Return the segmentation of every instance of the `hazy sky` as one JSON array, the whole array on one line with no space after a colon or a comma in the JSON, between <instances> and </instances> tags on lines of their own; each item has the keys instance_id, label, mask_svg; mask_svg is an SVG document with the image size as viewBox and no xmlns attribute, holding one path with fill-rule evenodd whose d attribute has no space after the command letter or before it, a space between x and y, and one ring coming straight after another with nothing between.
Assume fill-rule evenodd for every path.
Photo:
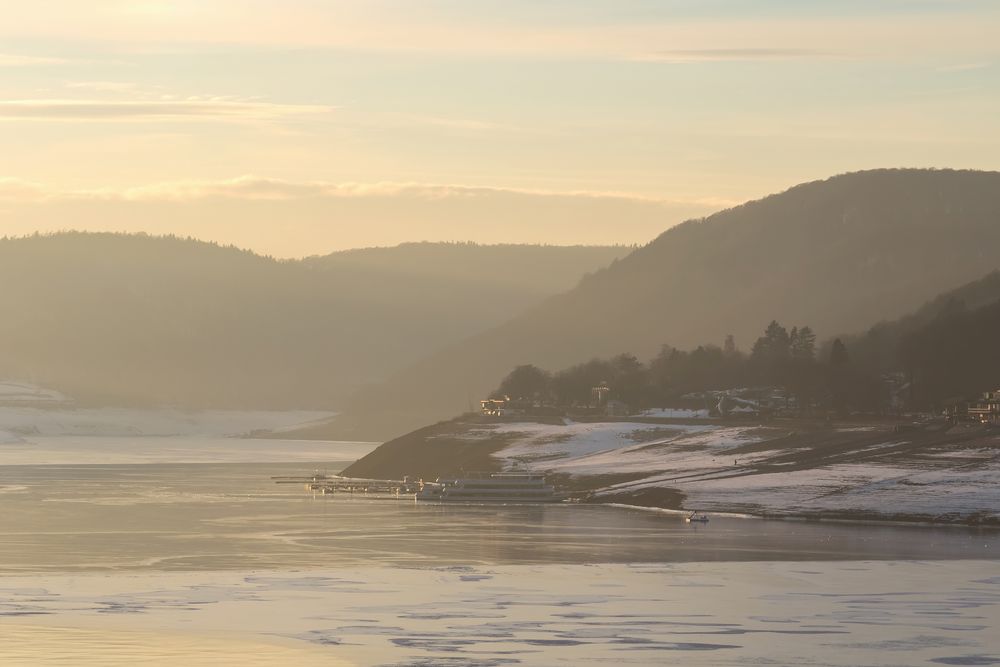
<instances>
[{"instance_id":1,"label":"hazy sky","mask_svg":"<svg viewBox=\"0 0 1000 667\"><path fill-rule=\"evenodd\" d=\"M315 254L340 248L424 239L573 243L644 242L682 219L838 172L885 166L925 166L997 169L1000 160L1000 2L989 0L243 0L126 1L122 0L0 0L0 234L68 228L171 232L221 240L279 255Z\"/></svg>"}]
</instances>

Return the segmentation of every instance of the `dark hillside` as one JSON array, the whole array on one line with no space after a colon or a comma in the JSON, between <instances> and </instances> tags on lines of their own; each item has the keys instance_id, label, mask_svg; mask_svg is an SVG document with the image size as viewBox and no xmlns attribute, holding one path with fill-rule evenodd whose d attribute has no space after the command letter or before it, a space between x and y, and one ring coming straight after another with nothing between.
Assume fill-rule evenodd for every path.
<instances>
[{"instance_id":1,"label":"dark hillside","mask_svg":"<svg viewBox=\"0 0 1000 667\"><path fill-rule=\"evenodd\" d=\"M1000 302L1000 271L993 271L982 278L937 296L914 312L892 321L880 322L861 334L839 336L847 346L853 362L873 373L900 370L903 364L900 345L907 336L918 335L937 320L947 320L965 311L976 311ZM828 348L821 352L822 357L828 356Z\"/></svg>"}]
</instances>

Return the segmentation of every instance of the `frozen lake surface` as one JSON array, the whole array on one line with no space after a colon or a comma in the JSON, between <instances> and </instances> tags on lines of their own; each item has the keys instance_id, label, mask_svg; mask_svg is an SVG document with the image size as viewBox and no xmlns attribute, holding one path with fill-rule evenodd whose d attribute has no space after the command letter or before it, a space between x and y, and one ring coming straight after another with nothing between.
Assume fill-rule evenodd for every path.
<instances>
[{"instance_id":1,"label":"frozen lake surface","mask_svg":"<svg viewBox=\"0 0 1000 667\"><path fill-rule=\"evenodd\" d=\"M1000 533L982 529L777 521L715 516L708 526L688 525L676 514L602 506L446 506L358 496L315 496L299 485L275 485L269 477L337 470L371 446L362 444L233 439L214 437L34 437L0 447L0 664L7 665L263 665L530 665L637 664L1000 665L1000 559Z\"/></svg>"},{"instance_id":2,"label":"frozen lake surface","mask_svg":"<svg viewBox=\"0 0 1000 667\"><path fill-rule=\"evenodd\" d=\"M995 561L930 562L844 561L840 562L792 562L496 566L420 568L349 568L288 571L161 573L0 578L0 663L7 665L249 664L462 666L623 664L628 665L994 665L1000 663L1000 572Z\"/></svg>"}]
</instances>

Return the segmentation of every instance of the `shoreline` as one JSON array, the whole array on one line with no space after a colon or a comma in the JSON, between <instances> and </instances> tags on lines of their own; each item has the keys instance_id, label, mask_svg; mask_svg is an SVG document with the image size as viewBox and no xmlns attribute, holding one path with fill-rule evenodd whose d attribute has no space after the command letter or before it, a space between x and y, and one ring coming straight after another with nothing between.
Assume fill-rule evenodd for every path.
<instances>
[{"instance_id":1,"label":"shoreline","mask_svg":"<svg viewBox=\"0 0 1000 667\"><path fill-rule=\"evenodd\" d=\"M958 521L933 521L912 519L884 518L854 518L835 515L775 514L758 514L720 510L721 511L707 511L697 510L701 514L721 518L767 521L780 521L814 523L830 523L867 526L887 526L941 528L979 529L993 531L1000 531L1000 523L970 523ZM611 502L601 503L581 503L607 506L616 508L682 516L691 514L695 510L679 509Z\"/></svg>"},{"instance_id":2,"label":"shoreline","mask_svg":"<svg viewBox=\"0 0 1000 667\"><path fill-rule=\"evenodd\" d=\"M488 419L477 415L467 415L428 426L385 443L344 470L346 476L424 479L462 475L470 470L491 471L518 469L542 474L581 503L616 504L681 512L734 513L762 518L906 525L953 525L1000 528L1000 431L932 422L901 425L845 422L837 424L794 421L709 423L701 419L652 423L648 419L580 420L519 418Z\"/></svg>"}]
</instances>

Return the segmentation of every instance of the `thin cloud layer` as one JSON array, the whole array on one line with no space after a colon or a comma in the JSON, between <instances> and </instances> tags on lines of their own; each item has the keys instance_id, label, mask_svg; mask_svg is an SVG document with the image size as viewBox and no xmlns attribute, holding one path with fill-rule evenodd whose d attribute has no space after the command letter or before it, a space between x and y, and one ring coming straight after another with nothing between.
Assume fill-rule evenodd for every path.
<instances>
[{"instance_id":1,"label":"thin cloud layer","mask_svg":"<svg viewBox=\"0 0 1000 667\"><path fill-rule=\"evenodd\" d=\"M841 57L834 53L826 51L796 48L712 48L710 49L680 49L659 51L635 57L636 61L674 63L679 64L705 62L727 62L793 60L827 58Z\"/></svg>"},{"instance_id":2,"label":"thin cloud layer","mask_svg":"<svg viewBox=\"0 0 1000 667\"><path fill-rule=\"evenodd\" d=\"M66 230L132 232L179 235L230 244L281 257L297 257L362 246L394 245L407 240L470 241L485 243L613 244L644 243L683 220L703 216L723 207L720 202L661 199L606 192L554 192L446 184L392 183L298 183L255 177L245 177L231 180L169 183L123 189L58 190L11 179L0 181L0 209L4 213L0 234L15 235Z\"/></svg>"},{"instance_id":3,"label":"thin cloud layer","mask_svg":"<svg viewBox=\"0 0 1000 667\"><path fill-rule=\"evenodd\" d=\"M365 183L297 182L246 175L237 178L212 181L178 181L116 189L67 189L47 188L40 184L12 178L0 178L0 197L9 201L31 202L88 200L101 201L145 202L167 201L180 202L218 198L274 201L319 198L403 198L429 200L456 199L479 199L514 196L544 198L614 200L652 205L712 207L722 208L738 202L719 198L659 198L629 193L606 191L569 191L446 184L404 183L387 182Z\"/></svg>"},{"instance_id":4,"label":"thin cloud layer","mask_svg":"<svg viewBox=\"0 0 1000 667\"><path fill-rule=\"evenodd\" d=\"M449 54L632 59L658 52L665 44L683 52L704 49L722 52L752 49L809 50L896 59L931 51L942 53L999 52L991 30L1000 14L986 3L860 3L826 2L792 3L771 1L704 3L652 3L633 1L590 3L576 12L572 6L545 9L542 4L515 0L470 8L461 3L393 3L323 2L248 3L229 0L144 4L99 1L61 0L18 8L18 21L0 27L0 35L54 39L95 39L136 52L168 45L218 45L342 49L370 52L411 52ZM57 12L64 20L52 22L52 14Z\"/></svg>"},{"instance_id":5,"label":"thin cloud layer","mask_svg":"<svg viewBox=\"0 0 1000 667\"><path fill-rule=\"evenodd\" d=\"M47 192L43 186L39 184L15 178L0 178L0 201L23 202L39 202L51 198L51 193Z\"/></svg>"},{"instance_id":6,"label":"thin cloud layer","mask_svg":"<svg viewBox=\"0 0 1000 667\"><path fill-rule=\"evenodd\" d=\"M72 61L63 58L34 56L17 54L10 54L0 53L0 67L29 67L70 64Z\"/></svg>"},{"instance_id":7,"label":"thin cloud layer","mask_svg":"<svg viewBox=\"0 0 1000 667\"><path fill-rule=\"evenodd\" d=\"M304 114L324 114L333 111L335 107L315 105L297 105L215 99L148 101L38 99L0 101L0 119L18 120L89 121L116 120L211 119L271 119Z\"/></svg>"}]
</instances>

